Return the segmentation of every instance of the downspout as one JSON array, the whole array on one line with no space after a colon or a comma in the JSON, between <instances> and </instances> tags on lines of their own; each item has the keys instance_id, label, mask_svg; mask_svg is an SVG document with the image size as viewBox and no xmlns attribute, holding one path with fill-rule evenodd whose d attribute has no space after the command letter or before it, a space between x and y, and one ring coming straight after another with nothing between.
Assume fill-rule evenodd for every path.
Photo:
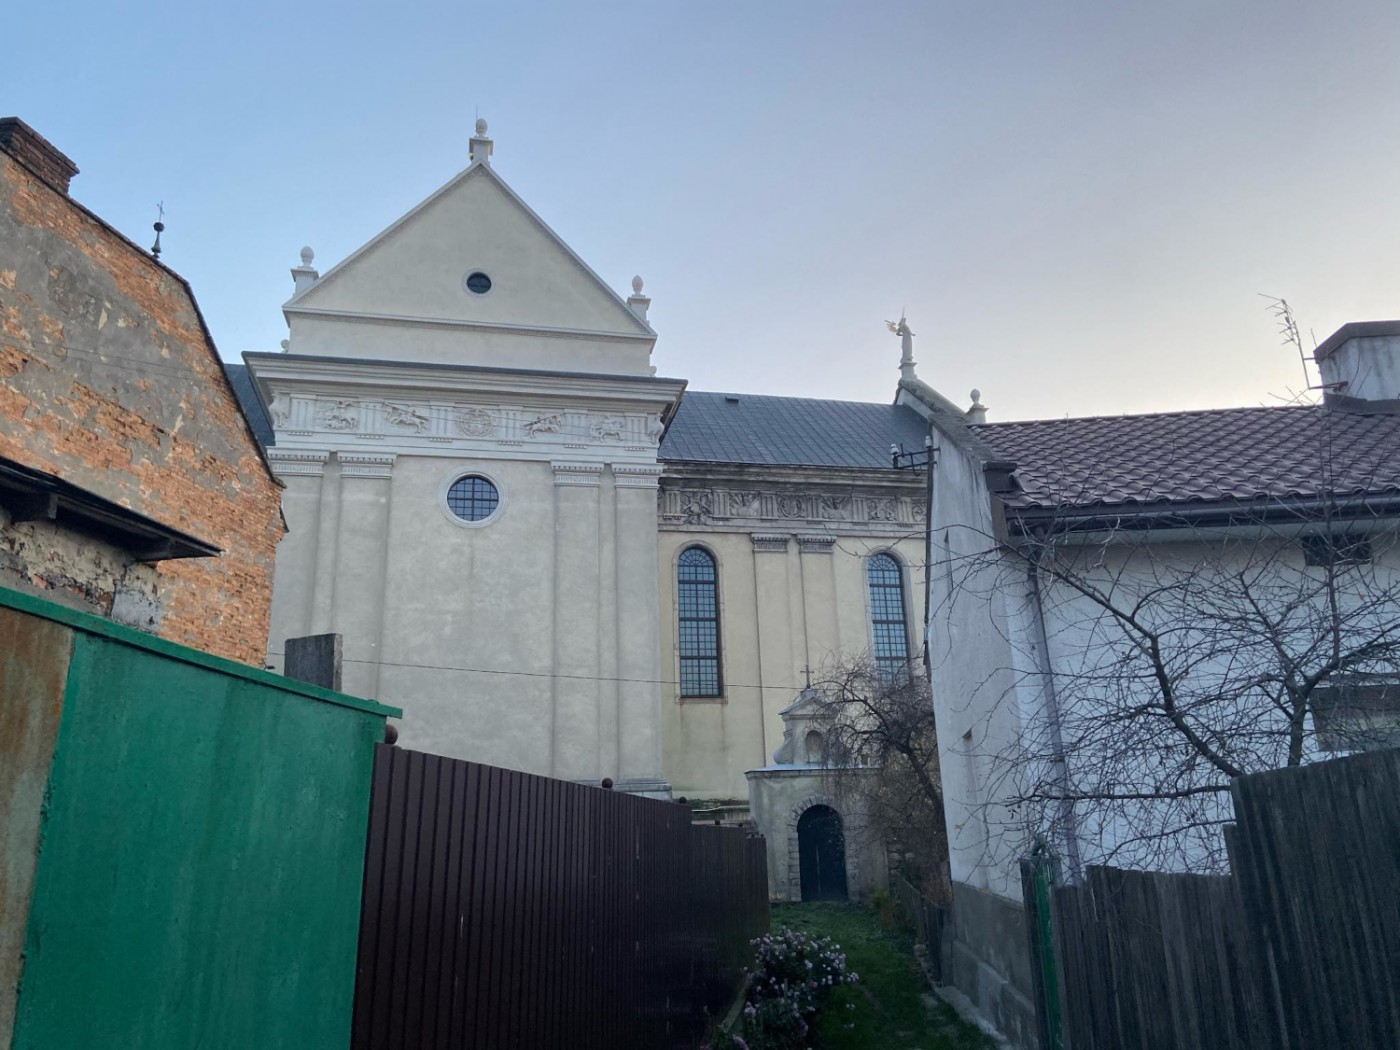
<instances>
[{"instance_id":1,"label":"downspout","mask_svg":"<svg viewBox=\"0 0 1400 1050\"><path fill-rule=\"evenodd\" d=\"M1039 570L1044 548L1040 546L1033 561L1029 562L1028 573L1033 611L1035 638L1038 653L1037 661L1044 685L1045 708L1049 719L1052 750L1052 769L1054 778L1061 788L1062 796L1058 809L1058 822L1065 832L1066 857L1072 882L1079 883L1083 876L1078 837L1077 818L1073 801L1070 797L1070 784L1063 740L1061 712L1048 647L1048 636L1043 608Z\"/></svg>"},{"instance_id":2,"label":"downspout","mask_svg":"<svg viewBox=\"0 0 1400 1050\"><path fill-rule=\"evenodd\" d=\"M932 685L931 660L931 613L933 582L933 563L934 495L934 477L938 451L934 445L931 431L925 438L927 461L925 530L925 595L923 625L923 660L926 682Z\"/></svg>"}]
</instances>

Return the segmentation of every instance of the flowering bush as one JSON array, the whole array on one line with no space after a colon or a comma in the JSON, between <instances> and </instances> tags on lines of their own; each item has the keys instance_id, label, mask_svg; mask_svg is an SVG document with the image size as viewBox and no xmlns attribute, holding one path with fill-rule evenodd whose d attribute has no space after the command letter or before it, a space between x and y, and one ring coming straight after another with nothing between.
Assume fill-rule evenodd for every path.
<instances>
[{"instance_id":1,"label":"flowering bush","mask_svg":"<svg viewBox=\"0 0 1400 1050\"><path fill-rule=\"evenodd\" d=\"M765 1001L776 1000L786 1002L800 1019L812 1015L837 985L857 983L858 974L847 970L845 954L827 937L814 937L792 929L758 938L752 942L756 955L749 995L750 1007L756 1009Z\"/></svg>"},{"instance_id":2,"label":"flowering bush","mask_svg":"<svg viewBox=\"0 0 1400 1050\"><path fill-rule=\"evenodd\" d=\"M837 986L856 983L858 975L847 970L844 952L827 937L814 937L791 929L754 939L755 959L746 1005L743 1011L743 1037L725 1033L716 1035L708 1045L708 1050L799 1050L806 1047L812 1017Z\"/></svg>"}]
</instances>

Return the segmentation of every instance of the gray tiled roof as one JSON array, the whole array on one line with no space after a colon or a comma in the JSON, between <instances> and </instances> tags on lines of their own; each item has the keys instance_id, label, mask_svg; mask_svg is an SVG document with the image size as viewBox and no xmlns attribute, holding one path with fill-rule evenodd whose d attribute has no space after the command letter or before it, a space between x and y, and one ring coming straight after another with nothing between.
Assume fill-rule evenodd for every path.
<instances>
[{"instance_id":1,"label":"gray tiled roof","mask_svg":"<svg viewBox=\"0 0 1400 1050\"><path fill-rule=\"evenodd\" d=\"M1014 473L1022 491L1007 500L1014 507L1104 507L1117 505L1309 498L1330 492L1337 497L1400 494L1400 416L1389 414L1366 415L1311 405L1246 408L985 424L970 429L1018 467Z\"/></svg>"},{"instance_id":2,"label":"gray tiled roof","mask_svg":"<svg viewBox=\"0 0 1400 1050\"><path fill-rule=\"evenodd\" d=\"M927 426L917 413L905 407L883 404L695 391L686 391L663 440L659 457L665 462L880 469L890 467L889 445L901 442L907 450L922 449Z\"/></svg>"},{"instance_id":3,"label":"gray tiled roof","mask_svg":"<svg viewBox=\"0 0 1400 1050\"><path fill-rule=\"evenodd\" d=\"M273 446L275 442L274 432L254 389L252 379L245 365L221 362L238 399L258 441L265 448Z\"/></svg>"}]
</instances>

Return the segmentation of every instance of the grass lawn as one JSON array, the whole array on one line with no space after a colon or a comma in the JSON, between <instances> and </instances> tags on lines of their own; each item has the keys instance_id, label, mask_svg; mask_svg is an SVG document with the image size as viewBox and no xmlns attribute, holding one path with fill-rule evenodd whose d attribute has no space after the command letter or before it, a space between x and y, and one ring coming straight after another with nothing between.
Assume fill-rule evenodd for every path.
<instances>
[{"instance_id":1,"label":"grass lawn","mask_svg":"<svg viewBox=\"0 0 1400 1050\"><path fill-rule=\"evenodd\" d=\"M931 993L913 955L913 935L902 928L885 930L870 910L857 905L829 903L775 905L772 910L773 929L789 928L818 936L829 936L845 951L848 968L859 974L859 984L839 988L817 1018L815 1045L825 1050L984 1050L993 1046L979 1031L961 1021L950 1007Z\"/></svg>"}]
</instances>

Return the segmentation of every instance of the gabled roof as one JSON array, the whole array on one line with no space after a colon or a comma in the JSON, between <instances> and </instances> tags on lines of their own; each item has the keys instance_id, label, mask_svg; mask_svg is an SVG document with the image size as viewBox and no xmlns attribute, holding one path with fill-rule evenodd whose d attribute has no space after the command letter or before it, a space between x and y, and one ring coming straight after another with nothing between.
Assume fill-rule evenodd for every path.
<instances>
[{"instance_id":1,"label":"gabled roof","mask_svg":"<svg viewBox=\"0 0 1400 1050\"><path fill-rule=\"evenodd\" d=\"M637 316L622 297L606 282L518 195L490 164L475 161L324 273L312 284L292 296L283 306L284 312L293 313L305 308L318 297L318 293L332 283L361 258L391 237L436 202L470 180L476 178L490 179L505 195L553 244L578 269L617 307L619 327L631 336L656 338L656 333L646 321Z\"/></svg>"},{"instance_id":2,"label":"gabled roof","mask_svg":"<svg viewBox=\"0 0 1400 1050\"><path fill-rule=\"evenodd\" d=\"M658 458L669 463L717 463L770 466L802 466L862 469L891 469L890 445L902 443L907 450L922 449L929 428L918 414L905 406L814 399L688 391L683 397L662 442Z\"/></svg>"},{"instance_id":3,"label":"gabled roof","mask_svg":"<svg viewBox=\"0 0 1400 1050\"><path fill-rule=\"evenodd\" d=\"M1012 509L1062 508L1085 509L1148 505L1299 500L1400 494L1400 415L1352 413L1317 405L1292 405L971 425L970 430L1015 465L1019 491L1002 495Z\"/></svg>"}]
</instances>

